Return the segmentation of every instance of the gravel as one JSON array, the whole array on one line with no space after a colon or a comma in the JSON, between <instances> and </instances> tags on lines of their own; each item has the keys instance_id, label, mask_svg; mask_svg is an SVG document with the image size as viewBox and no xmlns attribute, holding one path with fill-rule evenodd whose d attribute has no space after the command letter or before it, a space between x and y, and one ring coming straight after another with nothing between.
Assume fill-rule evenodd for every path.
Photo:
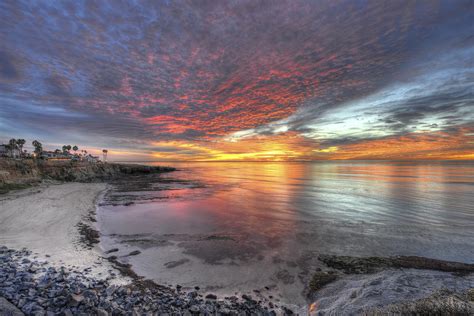
<instances>
[{"instance_id":1,"label":"gravel","mask_svg":"<svg viewBox=\"0 0 474 316\"><path fill-rule=\"evenodd\" d=\"M234 297L219 299L214 294L207 294L205 298L195 290L187 292L181 289L177 290L157 285L152 282L144 280L125 285L112 284L113 277L109 275L106 279L91 277L88 269L81 270L63 267L55 268L46 261L41 261L31 258L31 251L26 249L18 250L10 249L4 246L0 246L0 296L7 300L27 315L104 315L169 314L181 314L192 315L205 314L238 315L242 314L265 315L276 315L275 311L261 305L254 300Z\"/></svg>"}]
</instances>

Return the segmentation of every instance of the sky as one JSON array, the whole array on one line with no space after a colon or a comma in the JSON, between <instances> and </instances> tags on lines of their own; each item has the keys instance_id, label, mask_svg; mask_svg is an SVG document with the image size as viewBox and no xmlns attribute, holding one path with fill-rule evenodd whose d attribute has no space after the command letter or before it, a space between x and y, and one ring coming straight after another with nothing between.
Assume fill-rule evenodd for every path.
<instances>
[{"instance_id":1,"label":"sky","mask_svg":"<svg viewBox=\"0 0 474 316\"><path fill-rule=\"evenodd\" d=\"M380 1L337 0L207 1L42 1L1 0L0 5L0 142L13 138L25 138L31 149L31 141L37 138L49 151L70 143L95 154L107 147L111 160L163 160L298 161L356 159L474 159L474 0Z\"/></svg>"}]
</instances>

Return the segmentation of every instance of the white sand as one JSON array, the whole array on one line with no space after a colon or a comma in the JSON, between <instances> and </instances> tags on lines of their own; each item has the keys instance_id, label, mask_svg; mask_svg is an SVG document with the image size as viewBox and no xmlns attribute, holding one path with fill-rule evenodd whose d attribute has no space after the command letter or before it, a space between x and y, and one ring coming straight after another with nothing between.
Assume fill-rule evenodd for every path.
<instances>
[{"instance_id":1,"label":"white sand","mask_svg":"<svg viewBox=\"0 0 474 316\"><path fill-rule=\"evenodd\" d=\"M38 259L43 259L54 265L75 266L81 269L91 267L93 275L104 274L110 267L107 261L102 259L98 247L88 250L79 242L80 236L77 224L81 222L93 225L88 219L90 212L95 211L97 198L106 188L106 183L68 183L59 185L55 184L45 185L25 190L15 191L0 197L0 244L15 249L27 248L37 254Z\"/></svg>"}]
</instances>

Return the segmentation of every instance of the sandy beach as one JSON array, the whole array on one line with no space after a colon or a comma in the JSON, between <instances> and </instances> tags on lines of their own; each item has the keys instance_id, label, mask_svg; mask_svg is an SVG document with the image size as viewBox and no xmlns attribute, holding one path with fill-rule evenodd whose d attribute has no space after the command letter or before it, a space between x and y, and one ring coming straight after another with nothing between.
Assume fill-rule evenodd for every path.
<instances>
[{"instance_id":1,"label":"sandy beach","mask_svg":"<svg viewBox=\"0 0 474 316\"><path fill-rule=\"evenodd\" d=\"M108 186L104 183L66 183L62 184L45 184L25 190L15 191L0 197L0 244L6 246L17 249L26 248L34 253L40 258L45 259L52 265L75 266L80 269L92 268L92 273L97 274L102 273L111 268L107 260L102 259L100 251L97 247L85 247L80 241L82 237L79 232L78 224L94 225L93 218L97 198Z\"/></svg>"}]
</instances>

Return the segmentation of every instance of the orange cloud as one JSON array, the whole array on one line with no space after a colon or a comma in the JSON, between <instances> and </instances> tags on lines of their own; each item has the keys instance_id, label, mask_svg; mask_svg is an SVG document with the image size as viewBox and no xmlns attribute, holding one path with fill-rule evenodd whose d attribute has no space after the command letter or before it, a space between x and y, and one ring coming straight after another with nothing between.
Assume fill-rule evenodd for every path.
<instances>
[{"instance_id":1,"label":"orange cloud","mask_svg":"<svg viewBox=\"0 0 474 316\"><path fill-rule=\"evenodd\" d=\"M295 133L286 133L286 134L267 136L259 136L242 140L237 142L220 140L215 142L195 142L175 141L157 142L152 144L158 148L152 156L156 159L172 160L209 161L280 161L303 160L311 160L312 150L317 143L314 141L303 137ZM167 151L166 152L160 151L160 148L174 148L175 150L171 152Z\"/></svg>"},{"instance_id":2,"label":"orange cloud","mask_svg":"<svg viewBox=\"0 0 474 316\"><path fill-rule=\"evenodd\" d=\"M419 160L426 159L448 160L452 159L461 160L467 160L474 159L474 128L470 127L462 127L450 132L413 133L402 136L394 136L381 139L364 141L348 145L338 147L329 152L325 153L321 151L317 153L320 159L377 159L408 160L415 159Z\"/></svg>"},{"instance_id":3,"label":"orange cloud","mask_svg":"<svg viewBox=\"0 0 474 316\"><path fill-rule=\"evenodd\" d=\"M218 161L301 161L324 160L365 160L390 159L395 160L430 159L447 160L451 159L462 160L474 159L474 128L462 127L453 131L447 132L413 133L401 136L395 136L374 140L363 140L350 144L337 146L321 147L318 141L304 137L294 132L289 132L277 135L257 136L247 138L236 141L195 142L175 141L159 142L152 144L157 148L152 157L159 160ZM160 148L174 148L174 151L160 151Z\"/></svg>"}]
</instances>

